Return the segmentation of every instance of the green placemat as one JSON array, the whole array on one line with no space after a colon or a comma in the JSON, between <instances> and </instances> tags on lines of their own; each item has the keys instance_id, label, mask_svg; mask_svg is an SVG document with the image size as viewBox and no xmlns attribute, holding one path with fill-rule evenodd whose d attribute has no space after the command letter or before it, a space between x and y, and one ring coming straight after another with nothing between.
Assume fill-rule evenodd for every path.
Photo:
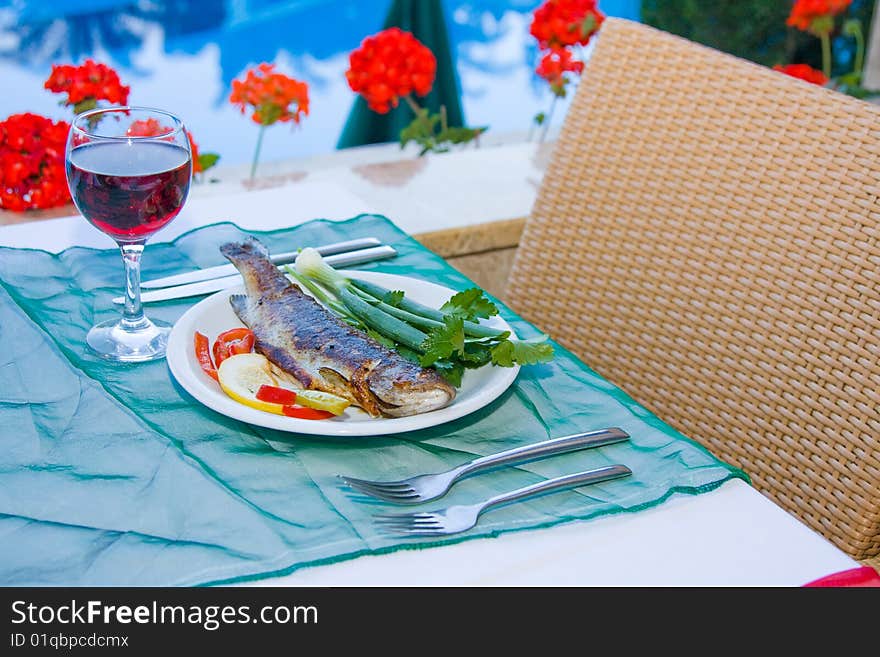
<instances>
[{"instance_id":1,"label":"green placemat","mask_svg":"<svg viewBox=\"0 0 880 657\"><path fill-rule=\"evenodd\" d=\"M107 364L84 348L84 335L92 324L118 315L110 299L120 293L121 263L118 251L74 247L60 254L0 247L0 443L0 585L195 585L284 573L300 567L429 544L453 542L650 507L676 492L701 493L742 475L666 425L560 347L552 364L523 368L513 386L491 405L452 423L391 437L322 438L265 430L224 417L196 402L174 382L164 361L135 365ZM447 468L478 455L565 434L617 425L632 434L632 442L559 456L474 477L457 484L446 498L427 507L472 501L549 477L621 461L635 471L632 477L505 507L487 514L471 532L441 540L394 539L376 533L369 516L389 506L365 502L337 483L337 472L368 478L394 478ZM364 236L375 236L399 249L399 257L362 268L420 277L460 290L471 285L467 279L382 217L365 215L343 222L319 221L258 235L274 252ZM226 222L190 232L172 242L148 245L143 263L146 278L222 263L218 245L245 233ZM150 316L172 321L197 300L192 299L149 305ZM505 308L501 312L522 338L538 331Z\"/></svg>"}]
</instances>

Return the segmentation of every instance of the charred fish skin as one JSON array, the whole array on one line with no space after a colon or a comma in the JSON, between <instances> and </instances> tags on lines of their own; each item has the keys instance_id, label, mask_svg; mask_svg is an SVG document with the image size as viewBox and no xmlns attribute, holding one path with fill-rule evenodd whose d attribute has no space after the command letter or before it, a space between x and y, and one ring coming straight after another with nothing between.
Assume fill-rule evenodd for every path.
<instances>
[{"instance_id":1,"label":"charred fish skin","mask_svg":"<svg viewBox=\"0 0 880 657\"><path fill-rule=\"evenodd\" d=\"M253 237L244 241L224 244L220 250L238 269L244 280L246 294L230 296L230 303L235 313L255 334L255 349L307 388L322 390L343 396L372 416L402 417L431 411L447 406L455 399L456 390L433 370L420 367L341 320L287 279L270 260L267 248Z\"/></svg>"}]
</instances>

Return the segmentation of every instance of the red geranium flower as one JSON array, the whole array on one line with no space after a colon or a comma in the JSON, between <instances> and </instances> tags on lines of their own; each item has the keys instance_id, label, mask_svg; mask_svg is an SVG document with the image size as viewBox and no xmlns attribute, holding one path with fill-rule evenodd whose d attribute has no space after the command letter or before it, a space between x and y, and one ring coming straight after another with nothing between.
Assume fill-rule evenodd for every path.
<instances>
[{"instance_id":1,"label":"red geranium flower","mask_svg":"<svg viewBox=\"0 0 880 657\"><path fill-rule=\"evenodd\" d=\"M393 26L365 39L360 46L350 54L350 68L346 72L346 77L351 89L363 96L371 110L383 114L397 106L401 98L409 97L413 92L420 96L425 96L430 92L435 78L437 63L434 54L410 33Z\"/></svg>"},{"instance_id":2,"label":"red geranium flower","mask_svg":"<svg viewBox=\"0 0 880 657\"><path fill-rule=\"evenodd\" d=\"M62 121L55 123L51 119L38 115L26 113L10 116L0 124L0 208L17 211L52 207L67 204L70 200L64 165L65 145L70 125Z\"/></svg>"},{"instance_id":3,"label":"red geranium flower","mask_svg":"<svg viewBox=\"0 0 880 657\"><path fill-rule=\"evenodd\" d=\"M154 118L143 120L137 120L131 123L125 134L128 136L143 137L147 137L156 136L169 133L172 131L169 127L161 125L159 121Z\"/></svg>"},{"instance_id":4,"label":"red geranium flower","mask_svg":"<svg viewBox=\"0 0 880 657\"><path fill-rule=\"evenodd\" d=\"M569 80L565 73L571 72L579 75L583 70L584 66L583 62L572 59L571 51L567 49L552 50L544 55L536 70L537 74L548 81L554 94L561 97L565 97L565 87Z\"/></svg>"},{"instance_id":5,"label":"red geranium flower","mask_svg":"<svg viewBox=\"0 0 880 657\"><path fill-rule=\"evenodd\" d=\"M229 100L240 108L241 112L245 112L248 106L253 107L252 121L262 125L271 125L277 121L299 123L303 114L308 116L309 110L308 84L274 71L274 64L262 63L256 69L248 70L244 80L233 80L231 94Z\"/></svg>"},{"instance_id":6,"label":"red geranium flower","mask_svg":"<svg viewBox=\"0 0 880 657\"><path fill-rule=\"evenodd\" d=\"M541 48L560 49L578 44L586 45L605 19L605 15L598 9L596 0L548 0L535 11L530 32L538 41Z\"/></svg>"},{"instance_id":7,"label":"red geranium flower","mask_svg":"<svg viewBox=\"0 0 880 657\"><path fill-rule=\"evenodd\" d=\"M122 85L118 75L112 68L89 59L79 66L67 65L53 65L51 74L44 84L45 88L56 93L66 93L67 97L63 104L73 106L76 114L96 107L98 101L103 100L115 105L123 105L127 104L130 87Z\"/></svg>"},{"instance_id":8,"label":"red geranium flower","mask_svg":"<svg viewBox=\"0 0 880 657\"><path fill-rule=\"evenodd\" d=\"M173 130L166 126L161 125L158 120L154 118L143 120L137 120L133 122L126 131L126 135L130 136L147 137L160 135L169 133ZM192 155L192 170L194 174L202 172L203 168L199 160L199 152L196 144L190 131L186 131L187 137L189 141Z\"/></svg>"},{"instance_id":9,"label":"red geranium flower","mask_svg":"<svg viewBox=\"0 0 880 657\"><path fill-rule=\"evenodd\" d=\"M785 66L779 65L774 66L773 69L788 75L816 85L824 86L829 80L822 71L813 68L806 64L790 64Z\"/></svg>"},{"instance_id":10,"label":"red geranium flower","mask_svg":"<svg viewBox=\"0 0 880 657\"><path fill-rule=\"evenodd\" d=\"M796 0L791 11L786 23L803 31L807 31L815 34L830 33L833 28L833 18L847 9L853 0Z\"/></svg>"}]
</instances>

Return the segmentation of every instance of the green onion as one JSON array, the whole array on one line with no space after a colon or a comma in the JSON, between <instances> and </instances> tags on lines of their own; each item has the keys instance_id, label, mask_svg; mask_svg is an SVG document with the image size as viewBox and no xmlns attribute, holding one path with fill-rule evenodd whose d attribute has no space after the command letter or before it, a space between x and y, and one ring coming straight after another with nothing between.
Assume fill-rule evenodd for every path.
<instances>
[{"instance_id":1,"label":"green onion","mask_svg":"<svg viewBox=\"0 0 880 657\"><path fill-rule=\"evenodd\" d=\"M404 296L396 308L398 317L416 324L418 320L424 322L420 325L426 328L435 328L441 326L444 319L448 314L411 300ZM358 279L350 279L351 285L362 292L382 303L381 299L391 291L384 287ZM467 335L480 338L491 337L499 337L504 331L466 320L464 324L464 330ZM410 320L409 316L419 318ZM407 313L408 317L403 316L402 313ZM386 312L393 312L386 309Z\"/></svg>"}]
</instances>

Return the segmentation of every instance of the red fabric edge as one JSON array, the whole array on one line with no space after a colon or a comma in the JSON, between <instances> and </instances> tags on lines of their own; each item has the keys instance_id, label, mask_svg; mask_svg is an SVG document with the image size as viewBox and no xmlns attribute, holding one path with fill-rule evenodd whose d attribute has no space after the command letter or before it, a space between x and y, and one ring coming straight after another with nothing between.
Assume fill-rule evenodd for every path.
<instances>
[{"instance_id":1,"label":"red fabric edge","mask_svg":"<svg viewBox=\"0 0 880 657\"><path fill-rule=\"evenodd\" d=\"M827 575L802 585L805 587L880 587L880 574L873 568L869 566L862 566Z\"/></svg>"}]
</instances>

